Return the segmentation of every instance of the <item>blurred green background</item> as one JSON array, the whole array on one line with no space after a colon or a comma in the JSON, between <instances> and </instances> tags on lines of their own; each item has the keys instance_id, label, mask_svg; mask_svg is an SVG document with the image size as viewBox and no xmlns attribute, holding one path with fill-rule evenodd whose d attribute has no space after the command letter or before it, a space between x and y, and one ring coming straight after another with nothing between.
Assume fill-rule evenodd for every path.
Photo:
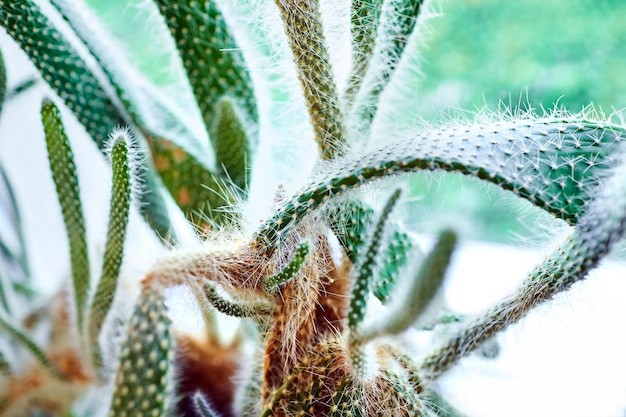
<instances>
[{"instance_id":1,"label":"blurred green background","mask_svg":"<svg viewBox=\"0 0 626 417\"><path fill-rule=\"evenodd\" d=\"M498 0L443 0L432 2L433 10L439 15L430 19L419 46L420 66L409 70L409 83L408 99L398 106L398 113L407 119L418 117L428 120L437 120L449 108L471 110L487 108L495 110L501 101L508 105L551 109L556 103L574 112L591 103L609 114L626 106L626 5L625 0L528 0L513 2ZM472 238L519 243L521 237L539 241L545 233L536 225L551 222L542 213L496 189L458 176L417 175L412 182L414 204L409 221L419 224L422 231L433 231L451 223L459 227L464 235ZM133 61L159 84L172 82L167 57L158 47L157 33L145 24L139 0L87 0L126 44Z\"/></svg>"}]
</instances>

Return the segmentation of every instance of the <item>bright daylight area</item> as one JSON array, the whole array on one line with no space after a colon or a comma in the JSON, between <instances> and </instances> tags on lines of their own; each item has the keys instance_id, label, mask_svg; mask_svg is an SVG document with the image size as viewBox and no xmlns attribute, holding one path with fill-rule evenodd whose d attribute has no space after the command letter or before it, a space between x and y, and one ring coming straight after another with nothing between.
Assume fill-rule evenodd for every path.
<instances>
[{"instance_id":1,"label":"bright daylight area","mask_svg":"<svg viewBox=\"0 0 626 417\"><path fill-rule=\"evenodd\" d=\"M0 0L0 417L178 416L203 417L311 416L626 417L626 258L622 239L626 226L626 180L623 151L626 99L626 3L619 0L341 0L79 0Z\"/></svg>"}]
</instances>

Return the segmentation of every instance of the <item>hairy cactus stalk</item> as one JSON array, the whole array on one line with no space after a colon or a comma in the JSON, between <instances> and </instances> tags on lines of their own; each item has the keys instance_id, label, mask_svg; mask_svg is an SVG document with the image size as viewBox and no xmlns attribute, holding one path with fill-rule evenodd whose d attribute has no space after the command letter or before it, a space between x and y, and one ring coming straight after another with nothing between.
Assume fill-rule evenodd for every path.
<instances>
[{"instance_id":1,"label":"hairy cactus stalk","mask_svg":"<svg viewBox=\"0 0 626 417\"><path fill-rule=\"evenodd\" d=\"M315 139L320 149L322 159L331 159L343 154L348 141L346 136L343 117L322 26L318 0L304 2L296 0L275 0L280 10L301 83L309 114L315 133Z\"/></svg>"}]
</instances>

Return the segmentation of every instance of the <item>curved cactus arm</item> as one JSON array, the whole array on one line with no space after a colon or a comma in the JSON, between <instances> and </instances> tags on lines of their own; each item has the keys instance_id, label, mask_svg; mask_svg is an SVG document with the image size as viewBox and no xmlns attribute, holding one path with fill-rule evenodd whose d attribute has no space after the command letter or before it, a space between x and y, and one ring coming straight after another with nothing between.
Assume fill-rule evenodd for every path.
<instances>
[{"instance_id":1,"label":"curved cactus arm","mask_svg":"<svg viewBox=\"0 0 626 417\"><path fill-rule=\"evenodd\" d=\"M379 24L383 0L353 0L351 7L351 24L352 66L344 96L344 103L347 108L352 104L354 97L361 87L364 78L374 51L377 29Z\"/></svg>"},{"instance_id":2,"label":"curved cactus arm","mask_svg":"<svg viewBox=\"0 0 626 417\"><path fill-rule=\"evenodd\" d=\"M309 242L302 242L297 248L292 258L284 268L278 273L267 278L264 283L264 290L269 293L275 292L279 286L290 280L292 278L298 273L306 261L310 250L310 246Z\"/></svg>"},{"instance_id":3,"label":"curved cactus arm","mask_svg":"<svg viewBox=\"0 0 626 417\"><path fill-rule=\"evenodd\" d=\"M177 145L201 159L209 156L205 162L208 166L213 166L212 151L207 144L194 134L193 129L186 123L182 110L175 108L149 83L147 79L132 66L122 52L123 47L116 42L111 34L99 23L98 19L85 3L66 0L52 0L52 3L99 64L132 121L142 132L146 136L166 137L176 141Z\"/></svg>"},{"instance_id":4,"label":"curved cactus arm","mask_svg":"<svg viewBox=\"0 0 626 417\"><path fill-rule=\"evenodd\" d=\"M460 173L490 182L523 198L573 225L586 209L585 203L596 188L598 180L612 163L617 145L623 140L624 128L601 120L583 117L555 115L537 119L514 119L476 125L462 125L417 133L414 137L393 143L385 147L336 164L337 168L285 201L273 217L264 222L256 234L256 239L271 250L286 233L309 213L323 205L332 197L338 196L349 190L381 178L422 170L436 170Z\"/></svg>"},{"instance_id":5,"label":"curved cactus arm","mask_svg":"<svg viewBox=\"0 0 626 417\"><path fill-rule=\"evenodd\" d=\"M401 59L410 37L414 30L419 16L423 8L424 0L388 0L383 4L376 40L376 46L369 63L367 72L355 99L355 104L350 115L350 127L367 140L370 125L377 112L380 96L387 86Z\"/></svg>"},{"instance_id":6,"label":"curved cactus arm","mask_svg":"<svg viewBox=\"0 0 626 417\"><path fill-rule=\"evenodd\" d=\"M132 182L132 169L133 157L128 155L132 148L130 144L131 139L129 132L121 130L112 134L111 139L112 143L110 156L112 168L112 183L108 230L101 276L91 305L88 330L89 341L94 365L99 368L102 364L98 340L106 317L114 300L124 251L124 246L130 206Z\"/></svg>"},{"instance_id":7,"label":"curved cactus arm","mask_svg":"<svg viewBox=\"0 0 626 417\"><path fill-rule=\"evenodd\" d=\"M572 284L581 280L603 259L623 236L626 228L626 164L622 163L604 183L602 187L590 204L588 210L578 223L572 235L529 274L525 282L515 294L491 309L452 338L445 345L428 356L420 363L420 370L428 378L436 377L479 346L495 334L520 321L532 308L552 298L557 294L570 288Z\"/></svg>"},{"instance_id":8,"label":"curved cactus arm","mask_svg":"<svg viewBox=\"0 0 626 417\"><path fill-rule=\"evenodd\" d=\"M322 25L319 7L319 0L312 0L304 2L296 0L275 0L280 11L295 63L315 135L323 159L331 159L341 155L345 152L347 143L345 124L339 100Z\"/></svg>"},{"instance_id":9,"label":"curved cactus arm","mask_svg":"<svg viewBox=\"0 0 626 417\"><path fill-rule=\"evenodd\" d=\"M426 311L441 288L456 242L456 235L450 230L442 232L434 248L424 260L417 275L406 289L404 299L396 301L396 304L392 306L392 311L368 327L362 330L361 337L364 343L377 338L388 335L395 335L403 332L416 322L422 314Z\"/></svg>"},{"instance_id":10,"label":"curved cactus arm","mask_svg":"<svg viewBox=\"0 0 626 417\"><path fill-rule=\"evenodd\" d=\"M90 272L85 222L82 208L78 178L71 148L63 126L59 110L51 100L44 100L41 110L49 161L53 179L55 183L57 195L61 207L69 243L75 305L78 328L83 329L84 318L90 283Z\"/></svg>"},{"instance_id":11,"label":"curved cactus arm","mask_svg":"<svg viewBox=\"0 0 626 417\"><path fill-rule=\"evenodd\" d=\"M271 313L271 309L264 306L258 305L254 306L242 305L226 300L219 295L214 287L210 284L205 284L204 287L206 297L216 310L224 314L235 317L260 317Z\"/></svg>"},{"instance_id":12,"label":"curved cactus arm","mask_svg":"<svg viewBox=\"0 0 626 417\"><path fill-rule=\"evenodd\" d=\"M140 295L129 322L125 340L121 346L114 391L109 414L110 417L123 417L133 415L161 416L165 414L171 400L171 366L174 348L173 336L170 329L171 323L167 316L163 295L157 290L145 286Z\"/></svg>"},{"instance_id":13,"label":"curved cactus arm","mask_svg":"<svg viewBox=\"0 0 626 417\"><path fill-rule=\"evenodd\" d=\"M7 334L20 345L30 352L43 368L56 378L63 380L66 378L58 369L44 351L33 339L17 326L13 324L7 319L3 313L0 313L0 329Z\"/></svg>"}]
</instances>

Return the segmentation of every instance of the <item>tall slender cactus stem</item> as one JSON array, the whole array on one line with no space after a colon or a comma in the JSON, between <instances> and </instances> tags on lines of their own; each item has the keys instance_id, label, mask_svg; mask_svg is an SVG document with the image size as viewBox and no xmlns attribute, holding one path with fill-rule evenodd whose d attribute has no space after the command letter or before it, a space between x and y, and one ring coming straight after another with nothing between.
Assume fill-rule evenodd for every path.
<instances>
[{"instance_id":1,"label":"tall slender cactus stem","mask_svg":"<svg viewBox=\"0 0 626 417\"><path fill-rule=\"evenodd\" d=\"M316 140L320 148L322 159L331 159L343 154L347 140L343 114L341 110L330 59L322 26L318 0L303 1L299 0L275 0L281 13L287 35L302 86L310 118L313 125Z\"/></svg>"}]
</instances>

